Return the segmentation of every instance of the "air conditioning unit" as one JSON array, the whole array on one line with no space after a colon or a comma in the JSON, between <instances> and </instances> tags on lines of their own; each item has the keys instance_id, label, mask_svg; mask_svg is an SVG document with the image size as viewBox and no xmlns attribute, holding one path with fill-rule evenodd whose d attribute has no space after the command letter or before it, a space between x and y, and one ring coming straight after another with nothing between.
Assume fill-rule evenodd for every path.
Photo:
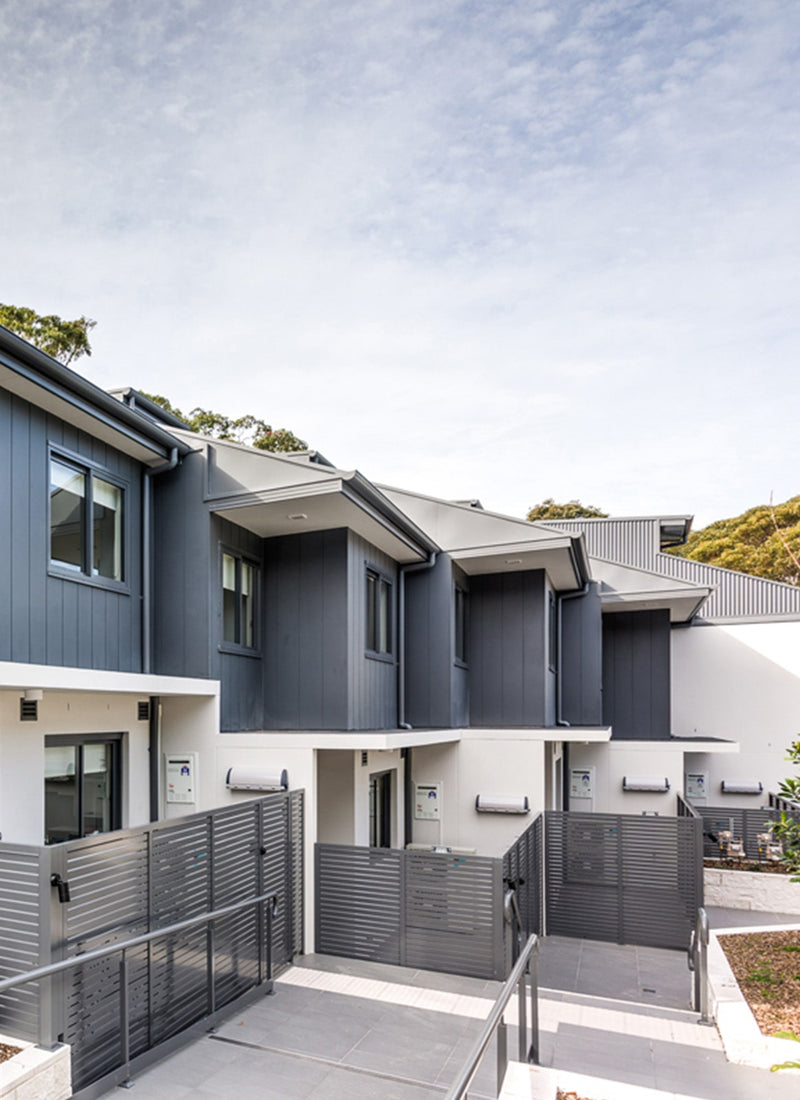
<instances>
[{"instance_id":1,"label":"air conditioning unit","mask_svg":"<svg viewBox=\"0 0 800 1100\"><path fill-rule=\"evenodd\" d=\"M628 792L640 792L665 793L670 790L670 784L668 778L664 777L640 777L642 776L631 777L625 776L623 779L623 791Z\"/></svg>"},{"instance_id":2,"label":"air conditioning unit","mask_svg":"<svg viewBox=\"0 0 800 1100\"><path fill-rule=\"evenodd\" d=\"M763 784L759 781L729 780L722 780L721 785L721 793L755 795L760 795L763 791Z\"/></svg>"},{"instance_id":3,"label":"air conditioning unit","mask_svg":"<svg viewBox=\"0 0 800 1100\"><path fill-rule=\"evenodd\" d=\"M477 812L484 813L525 814L530 812L529 800L527 796L494 796L478 794L476 798L475 807Z\"/></svg>"},{"instance_id":4,"label":"air conditioning unit","mask_svg":"<svg viewBox=\"0 0 800 1100\"><path fill-rule=\"evenodd\" d=\"M226 776L226 785L229 790L266 791L283 791L288 789L288 781L287 770L272 770L240 766L233 766L228 769Z\"/></svg>"}]
</instances>

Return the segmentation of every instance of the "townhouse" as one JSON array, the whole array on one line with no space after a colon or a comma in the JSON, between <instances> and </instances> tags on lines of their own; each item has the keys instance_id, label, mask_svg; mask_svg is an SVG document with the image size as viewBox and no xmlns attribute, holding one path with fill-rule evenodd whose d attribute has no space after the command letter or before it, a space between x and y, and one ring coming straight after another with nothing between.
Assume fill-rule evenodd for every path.
<instances>
[{"instance_id":1,"label":"townhouse","mask_svg":"<svg viewBox=\"0 0 800 1100\"><path fill-rule=\"evenodd\" d=\"M227 805L285 786L306 791L306 898L312 899L314 841L376 847L434 846L495 855L521 833L530 814L549 807L673 815L675 792L718 791L757 778L764 791L776 784L800 698L800 592L751 578L735 579L742 601L770 589L755 618L741 623L741 604L720 602L731 575L671 559L662 549L687 531L687 517L532 524L460 502L373 484L358 472L339 470L318 453L278 455L198 436L133 389L108 394L0 328L0 485L9 521L0 530L0 831L5 842L52 843Z\"/></svg>"}]
</instances>

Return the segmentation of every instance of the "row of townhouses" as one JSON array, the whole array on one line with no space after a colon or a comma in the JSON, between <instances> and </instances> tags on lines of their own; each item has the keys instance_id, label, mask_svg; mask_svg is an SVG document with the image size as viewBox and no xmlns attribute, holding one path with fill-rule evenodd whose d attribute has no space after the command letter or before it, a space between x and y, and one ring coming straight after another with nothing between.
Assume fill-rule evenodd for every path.
<instances>
[{"instance_id":1,"label":"row of townhouses","mask_svg":"<svg viewBox=\"0 0 800 1100\"><path fill-rule=\"evenodd\" d=\"M797 737L800 708L800 589L679 559L667 552L688 535L690 516L532 523L491 512L476 501L450 501L372 483L359 472L342 471L316 452L281 455L199 436L133 389L108 394L7 331L0 328L0 490L7 520L0 528L0 832L5 842L42 846L231 804L283 786L306 791L306 896L313 891L311 848L317 842L376 847L438 846L495 855L523 830L527 814L556 809L673 815L678 792L701 804L757 806L786 773L785 748Z\"/></svg>"}]
</instances>

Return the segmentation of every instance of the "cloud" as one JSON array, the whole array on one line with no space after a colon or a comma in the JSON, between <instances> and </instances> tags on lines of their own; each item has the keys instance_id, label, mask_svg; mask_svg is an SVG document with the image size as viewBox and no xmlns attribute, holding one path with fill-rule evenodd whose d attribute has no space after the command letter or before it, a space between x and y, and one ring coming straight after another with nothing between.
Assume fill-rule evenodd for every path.
<instances>
[{"instance_id":1,"label":"cloud","mask_svg":"<svg viewBox=\"0 0 800 1100\"><path fill-rule=\"evenodd\" d=\"M800 14L772 0L646 5L637 2L452 4L366 0L170 4L9 0L0 15L3 184L0 219L5 258L2 300L99 320L87 373L104 385L129 383L166 393L180 405L256 410L303 435L333 459L381 479L520 511L543 496L579 497L625 512L709 508L709 519L752 503L797 465L796 431L786 412L797 395L798 123L792 52Z\"/></svg>"}]
</instances>

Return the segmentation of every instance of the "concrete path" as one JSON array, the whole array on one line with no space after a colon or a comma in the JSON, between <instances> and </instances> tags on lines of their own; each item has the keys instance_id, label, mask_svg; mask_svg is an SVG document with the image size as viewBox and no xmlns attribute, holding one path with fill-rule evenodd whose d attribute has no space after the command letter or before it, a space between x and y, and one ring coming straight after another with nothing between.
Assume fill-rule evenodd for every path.
<instances>
[{"instance_id":1,"label":"concrete path","mask_svg":"<svg viewBox=\"0 0 800 1100\"><path fill-rule=\"evenodd\" d=\"M305 956L276 983L276 993L231 1015L215 1034L195 1040L135 1078L134 1100L284 1100L295 1097L316 1100L420 1100L443 1095L455 1076L490 1009L500 983L322 956ZM608 1081L607 1091L593 1094L592 1100L618 1100L620 1080L647 1097L647 1088L704 1100L794 1100L800 1092L798 1078L732 1065L726 1061L716 1030L699 1025L689 1006L690 980L685 953L549 937L543 941L540 963L540 1032L542 1064ZM495 1059L491 1048L469 1095L494 1098ZM732 926L722 910L711 918L713 927ZM509 1054L516 1050L516 1033L509 1029ZM738 925L757 922L738 912ZM109 1098L123 1095L115 1088L104 1095ZM751 914L763 923L764 914Z\"/></svg>"}]
</instances>

